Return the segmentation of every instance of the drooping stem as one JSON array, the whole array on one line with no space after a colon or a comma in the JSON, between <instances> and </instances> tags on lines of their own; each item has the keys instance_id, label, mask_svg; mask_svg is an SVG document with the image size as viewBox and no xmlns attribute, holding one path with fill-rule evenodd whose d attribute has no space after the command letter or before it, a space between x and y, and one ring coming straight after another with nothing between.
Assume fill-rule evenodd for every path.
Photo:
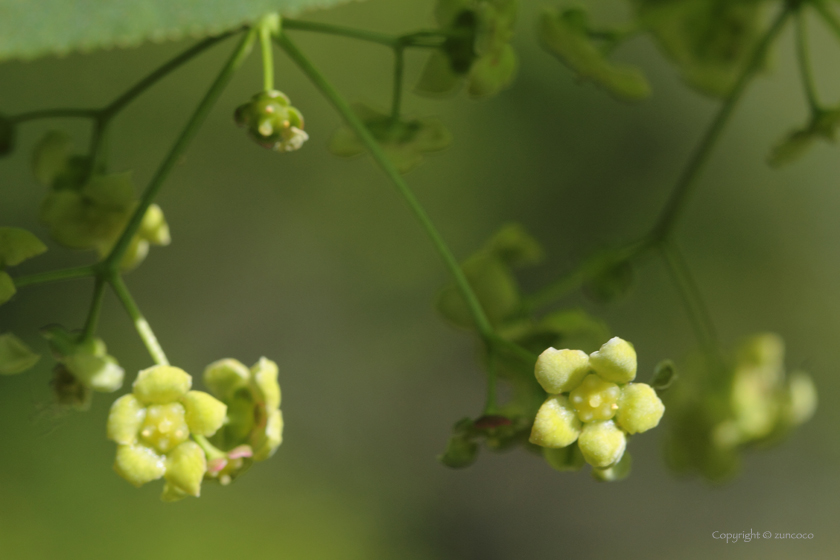
<instances>
[{"instance_id":1,"label":"drooping stem","mask_svg":"<svg viewBox=\"0 0 840 560\"><path fill-rule=\"evenodd\" d=\"M278 21L275 15L274 19L264 18L259 25L259 31L263 72L263 88L266 92L274 90L274 65L273 56L272 33L273 29L271 23Z\"/></svg>"},{"instance_id":2,"label":"drooping stem","mask_svg":"<svg viewBox=\"0 0 840 560\"><path fill-rule=\"evenodd\" d=\"M94 335L96 330L104 296L106 281L102 276L97 276L95 281L93 298L83 330L82 339L84 341L90 340Z\"/></svg>"},{"instance_id":3,"label":"drooping stem","mask_svg":"<svg viewBox=\"0 0 840 560\"><path fill-rule=\"evenodd\" d=\"M492 346L488 350L487 379L487 388L485 405L483 415L491 415L497 413L497 359L496 352Z\"/></svg>"},{"instance_id":4,"label":"drooping stem","mask_svg":"<svg viewBox=\"0 0 840 560\"><path fill-rule=\"evenodd\" d=\"M834 13L824 0L811 0L810 4L816 9L823 20L835 35L838 40L840 40L840 20Z\"/></svg>"},{"instance_id":5,"label":"drooping stem","mask_svg":"<svg viewBox=\"0 0 840 560\"><path fill-rule=\"evenodd\" d=\"M98 114L96 109L59 108L58 108L54 109L47 109L28 112L9 117L10 121L17 124L41 119L54 118L83 118L96 119Z\"/></svg>"},{"instance_id":6,"label":"drooping stem","mask_svg":"<svg viewBox=\"0 0 840 560\"><path fill-rule=\"evenodd\" d=\"M714 352L717 347L717 337L713 322L697 285L685 261L676 245L670 241L665 241L658 246L659 252L664 261L700 344L708 351Z\"/></svg>"},{"instance_id":7,"label":"drooping stem","mask_svg":"<svg viewBox=\"0 0 840 560\"><path fill-rule=\"evenodd\" d=\"M761 66L769 48L783 27L790 14L790 8L785 6L759 41L753 53L724 102L678 180L674 189L650 235L654 242L662 241L671 233L683 210L711 153L736 106L742 97L750 80Z\"/></svg>"},{"instance_id":8,"label":"drooping stem","mask_svg":"<svg viewBox=\"0 0 840 560\"><path fill-rule=\"evenodd\" d=\"M428 39L439 39L452 35L444 30L423 30L402 35L393 35L344 26L324 23L283 18L283 30L296 30L314 32L346 37L370 42L395 48L399 46L425 48L438 48L443 44L439 41L428 42Z\"/></svg>"},{"instance_id":9,"label":"drooping stem","mask_svg":"<svg viewBox=\"0 0 840 560\"><path fill-rule=\"evenodd\" d=\"M810 108L813 113L817 113L822 109L818 97L811 65L810 56L807 41L808 35L806 17L801 7L796 15L797 27L796 40L797 48L798 64L804 89Z\"/></svg>"},{"instance_id":10,"label":"drooping stem","mask_svg":"<svg viewBox=\"0 0 840 560\"><path fill-rule=\"evenodd\" d=\"M168 360L153 331L134 300L129 291L122 278L119 274L113 274L108 280L118 298L121 302L134 323L135 328L155 363L159 365L169 365Z\"/></svg>"},{"instance_id":11,"label":"drooping stem","mask_svg":"<svg viewBox=\"0 0 840 560\"><path fill-rule=\"evenodd\" d=\"M90 277L96 275L96 268L92 266L82 266L70 268L50 271L22 276L15 278L14 281L16 288L21 288L27 286L53 282L74 279Z\"/></svg>"},{"instance_id":12,"label":"drooping stem","mask_svg":"<svg viewBox=\"0 0 840 560\"><path fill-rule=\"evenodd\" d=\"M401 45L394 48L394 57L393 94L392 99L391 118L394 123L400 119L404 73L404 49Z\"/></svg>"},{"instance_id":13,"label":"drooping stem","mask_svg":"<svg viewBox=\"0 0 840 560\"><path fill-rule=\"evenodd\" d=\"M431 240L436 250L446 265L466 303L480 336L488 346L493 344L495 333L457 261L440 234L400 174L385 154L371 134L344 99L288 37L284 32L276 38L278 44L299 67L321 93L326 97L365 146L376 162L380 166L409 206L411 210Z\"/></svg>"},{"instance_id":14,"label":"drooping stem","mask_svg":"<svg viewBox=\"0 0 840 560\"><path fill-rule=\"evenodd\" d=\"M245 35L201 101L145 190L129 222L111 252L105 260L106 266L115 271L139 226L148 208L152 203L169 174L187 148L222 92L252 49L256 36L256 29L251 29Z\"/></svg>"}]
</instances>

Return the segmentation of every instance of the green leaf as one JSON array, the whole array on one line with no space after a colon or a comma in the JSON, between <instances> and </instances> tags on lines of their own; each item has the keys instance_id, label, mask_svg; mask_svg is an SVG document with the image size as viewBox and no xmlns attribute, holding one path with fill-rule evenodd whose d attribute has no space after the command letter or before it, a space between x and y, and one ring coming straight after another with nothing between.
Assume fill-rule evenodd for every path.
<instances>
[{"instance_id":1,"label":"green leaf","mask_svg":"<svg viewBox=\"0 0 840 560\"><path fill-rule=\"evenodd\" d=\"M816 140L823 140L835 143L836 130L840 123L840 108L832 110L820 110L813 115L810 121L805 127L792 131L773 148L767 160L772 167L779 167L793 162L803 156Z\"/></svg>"},{"instance_id":2,"label":"green leaf","mask_svg":"<svg viewBox=\"0 0 840 560\"><path fill-rule=\"evenodd\" d=\"M31 368L40 360L40 356L34 353L28 346L12 333L0 334L0 375L12 375L21 373Z\"/></svg>"},{"instance_id":3,"label":"green leaf","mask_svg":"<svg viewBox=\"0 0 840 560\"><path fill-rule=\"evenodd\" d=\"M635 275L633 267L629 260L608 261L599 270L590 276L583 286L584 293L593 300L600 303L608 303L621 299L627 295L635 282Z\"/></svg>"},{"instance_id":4,"label":"green leaf","mask_svg":"<svg viewBox=\"0 0 840 560\"><path fill-rule=\"evenodd\" d=\"M498 52L490 53L479 58L472 66L468 81L468 94L474 98L480 98L494 95L509 85L515 77L518 65L516 54L510 45L504 45Z\"/></svg>"},{"instance_id":5,"label":"green leaf","mask_svg":"<svg viewBox=\"0 0 840 560\"><path fill-rule=\"evenodd\" d=\"M614 64L607 59L603 51L591 39L588 19L586 13L581 9L571 9L561 12L547 8L541 15L539 25L539 35L544 48L554 55L575 72L580 80L588 80L604 88L617 97L630 100L638 100L648 97L651 92L650 85L640 70L634 67Z\"/></svg>"},{"instance_id":6,"label":"green leaf","mask_svg":"<svg viewBox=\"0 0 840 560\"><path fill-rule=\"evenodd\" d=\"M423 69L419 80L415 87L415 91L420 94L430 96L444 96L452 93L458 88L462 81L461 77L453 68L447 55L442 52L436 51L429 56Z\"/></svg>"},{"instance_id":7,"label":"green leaf","mask_svg":"<svg viewBox=\"0 0 840 560\"><path fill-rule=\"evenodd\" d=\"M494 255L485 253L478 253L463 263L462 268L469 283L476 295L491 324L497 324L515 310L519 301L518 289L514 278L506 265ZM443 316L456 326L473 329L474 323L468 307L454 283L442 290L437 301L437 308Z\"/></svg>"},{"instance_id":8,"label":"green leaf","mask_svg":"<svg viewBox=\"0 0 840 560\"><path fill-rule=\"evenodd\" d=\"M579 349L589 353L596 350L611 337L610 328L602 321L592 317L584 311L579 309L571 309L552 313L544 317L538 324L539 329L552 333L556 340L548 345L558 348Z\"/></svg>"},{"instance_id":9,"label":"green leaf","mask_svg":"<svg viewBox=\"0 0 840 560\"><path fill-rule=\"evenodd\" d=\"M633 0L640 25L652 32L663 52L678 65L685 82L705 93L716 96L725 96L730 92L758 42L761 31L763 3L755 0Z\"/></svg>"},{"instance_id":10,"label":"green leaf","mask_svg":"<svg viewBox=\"0 0 840 560\"><path fill-rule=\"evenodd\" d=\"M446 449L442 455L438 456L438 461L448 467L455 469L465 468L473 464L477 458L479 449L478 444L465 434L453 434L449 440Z\"/></svg>"},{"instance_id":11,"label":"green leaf","mask_svg":"<svg viewBox=\"0 0 840 560\"><path fill-rule=\"evenodd\" d=\"M30 59L50 54L59 55L74 51L89 51L106 48L136 46L147 41L175 40L187 37L197 38L221 33L256 21L264 14L278 12L284 15L292 15L304 10L334 6L348 0L108 0L40 0L34 1L0 0L0 60L12 58Z\"/></svg>"},{"instance_id":12,"label":"green leaf","mask_svg":"<svg viewBox=\"0 0 840 560\"><path fill-rule=\"evenodd\" d=\"M48 249L35 235L24 229L9 227L0 227L0 268L8 266L15 266L26 260L41 254Z\"/></svg>"},{"instance_id":13,"label":"green leaf","mask_svg":"<svg viewBox=\"0 0 840 560\"><path fill-rule=\"evenodd\" d=\"M6 272L0 271L0 306L12 298L16 292L16 288L12 279Z\"/></svg>"},{"instance_id":14,"label":"green leaf","mask_svg":"<svg viewBox=\"0 0 840 560\"><path fill-rule=\"evenodd\" d=\"M67 167L73 142L65 133L58 131L50 131L37 143L34 149L32 163L33 173L38 181L45 186L52 186L56 179Z\"/></svg>"},{"instance_id":15,"label":"green leaf","mask_svg":"<svg viewBox=\"0 0 840 560\"><path fill-rule=\"evenodd\" d=\"M544 254L541 246L537 240L527 232L521 224L511 223L505 225L495 233L486 246L487 250L493 252L502 260L510 266L517 267L539 263L543 258Z\"/></svg>"}]
</instances>

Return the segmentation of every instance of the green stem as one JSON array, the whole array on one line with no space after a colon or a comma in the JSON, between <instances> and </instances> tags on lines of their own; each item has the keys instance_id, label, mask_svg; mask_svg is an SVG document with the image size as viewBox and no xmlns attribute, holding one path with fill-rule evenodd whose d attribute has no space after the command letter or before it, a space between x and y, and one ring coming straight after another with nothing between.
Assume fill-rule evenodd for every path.
<instances>
[{"instance_id":1,"label":"green stem","mask_svg":"<svg viewBox=\"0 0 840 560\"><path fill-rule=\"evenodd\" d=\"M20 288L27 286L73 279L90 277L96 275L96 268L92 266L77 267L57 270L21 276L14 279L15 287Z\"/></svg>"},{"instance_id":2,"label":"green stem","mask_svg":"<svg viewBox=\"0 0 840 560\"><path fill-rule=\"evenodd\" d=\"M790 8L785 6L759 41L751 57L691 158L679 179L656 224L651 231L651 239L657 242L664 240L670 233L679 218L703 168L708 160L713 148L716 144L735 107L742 97L746 87L763 62L768 49L783 27L790 13Z\"/></svg>"},{"instance_id":3,"label":"green stem","mask_svg":"<svg viewBox=\"0 0 840 560\"><path fill-rule=\"evenodd\" d=\"M230 31L215 37L208 38L189 48L161 66L141 80L99 112L100 118L106 121L112 118L146 90L157 82L200 53L238 32L239 31Z\"/></svg>"},{"instance_id":4,"label":"green stem","mask_svg":"<svg viewBox=\"0 0 840 560\"><path fill-rule=\"evenodd\" d=\"M272 29L269 23L264 20L259 26L259 30L263 71L263 88L266 92L274 90L274 67L273 56L272 33Z\"/></svg>"},{"instance_id":5,"label":"green stem","mask_svg":"<svg viewBox=\"0 0 840 560\"><path fill-rule=\"evenodd\" d=\"M55 109L50 109L33 111L9 117L10 121L17 124L40 119L55 118L85 118L96 119L98 115L98 110L94 109L60 108Z\"/></svg>"},{"instance_id":6,"label":"green stem","mask_svg":"<svg viewBox=\"0 0 840 560\"><path fill-rule=\"evenodd\" d=\"M810 4L816 9L823 20L831 29L836 36L837 39L840 40L840 21L837 17L823 0L811 0Z\"/></svg>"},{"instance_id":7,"label":"green stem","mask_svg":"<svg viewBox=\"0 0 840 560\"><path fill-rule=\"evenodd\" d=\"M356 135L362 142L405 200L431 240L436 250L446 265L466 303L480 335L488 346L493 343L495 333L457 261L443 239L407 184L368 130L339 93L283 32L276 39L277 43L299 67L315 86L332 104Z\"/></svg>"},{"instance_id":8,"label":"green stem","mask_svg":"<svg viewBox=\"0 0 840 560\"><path fill-rule=\"evenodd\" d=\"M402 97L402 93L404 77L404 49L401 45L394 48L394 54L395 60L394 64L393 91L391 115L392 122L397 122L400 118Z\"/></svg>"},{"instance_id":9,"label":"green stem","mask_svg":"<svg viewBox=\"0 0 840 560\"><path fill-rule=\"evenodd\" d=\"M104 296L106 282L103 276L97 276L95 282L93 299L91 305L85 324L81 340L84 341L90 340L94 335L96 330Z\"/></svg>"},{"instance_id":10,"label":"green stem","mask_svg":"<svg viewBox=\"0 0 840 560\"><path fill-rule=\"evenodd\" d=\"M111 270L116 270L135 233L139 227L148 208L154 200L168 175L173 169L195 135L224 89L230 81L236 71L244 61L251 50L256 36L256 29L251 29L245 35L205 95L149 184L129 222L111 252L105 260L106 267Z\"/></svg>"},{"instance_id":11,"label":"green stem","mask_svg":"<svg viewBox=\"0 0 840 560\"><path fill-rule=\"evenodd\" d=\"M206 437L198 434L191 434L192 439L198 444L205 453L207 459L209 460L221 458L226 458L227 454L223 452L212 444L209 441Z\"/></svg>"},{"instance_id":12,"label":"green stem","mask_svg":"<svg viewBox=\"0 0 840 560\"><path fill-rule=\"evenodd\" d=\"M392 35L386 34L343 26L317 22L298 20L283 18L283 30L295 30L315 32L347 37L380 44L393 47L397 45L398 37Z\"/></svg>"},{"instance_id":13,"label":"green stem","mask_svg":"<svg viewBox=\"0 0 840 560\"><path fill-rule=\"evenodd\" d=\"M169 365L169 362L152 329L142 314L124 282L122 278L119 274L112 274L108 280L118 298L121 302L134 323L134 326L152 358L157 365Z\"/></svg>"},{"instance_id":14,"label":"green stem","mask_svg":"<svg viewBox=\"0 0 840 560\"><path fill-rule=\"evenodd\" d=\"M498 409L497 402L497 359L495 350L491 346L488 350L487 379L487 388L485 405L483 415L491 415L496 413Z\"/></svg>"},{"instance_id":15,"label":"green stem","mask_svg":"<svg viewBox=\"0 0 840 560\"><path fill-rule=\"evenodd\" d=\"M707 308L700 292L686 263L677 247L671 242L665 241L658 246L660 254L667 267L699 342L708 351L714 351L717 347L716 331Z\"/></svg>"},{"instance_id":16,"label":"green stem","mask_svg":"<svg viewBox=\"0 0 840 560\"><path fill-rule=\"evenodd\" d=\"M818 97L811 65L810 56L807 43L807 24L804 13L800 7L796 17L797 25L796 41L797 47L798 63L805 93L812 113L817 114L822 110Z\"/></svg>"}]
</instances>

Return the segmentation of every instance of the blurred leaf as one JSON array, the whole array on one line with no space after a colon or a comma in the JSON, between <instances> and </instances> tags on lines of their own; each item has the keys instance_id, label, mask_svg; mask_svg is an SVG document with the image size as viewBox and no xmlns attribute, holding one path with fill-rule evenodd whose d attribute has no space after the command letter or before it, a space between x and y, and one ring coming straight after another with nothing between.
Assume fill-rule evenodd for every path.
<instances>
[{"instance_id":1,"label":"blurred leaf","mask_svg":"<svg viewBox=\"0 0 840 560\"><path fill-rule=\"evenodd\" d=\"M6 272L0 271L0 305L6 302L13 297L16 292L16 288L12 279Z\"/></svg>"},{"instance_id":2,"label":"blurred leaf","mask_svg":"<svg viewBox=\"0 0 840 560\"><path fill-rule=\"evenodd\" d=\"M45 186L52 186L56 178L64 171L67 166L72 144L70 137L61 131L49 131L34 147L32 164L34 177Z\"/></svg>"},{"instance_id":3,"label":"blurred leaf","mask_svg":"<svg viewBox=\"0 0 840 560\"><path fill-rule=\"evenodd\" d=\"M550 332L556 337L555 342L543 347L539 352L550 346L558 348L579 349L588 353L596 350L611 337L611 332L606 323L599 319L594 318L584 311L579 309L572 309L554 312L542 318L537 326L541 330Z\"/></svg>"},{"instance_id":4,"label":"blurred leaf","mask_svg":"<svg viewBox=\"0 0 840 560\"><path fill-rule=\"evenodd\" d=\"M629 476L632 466L632 459L629 453L625 452L621 459L616 464L606 468L593 468L592 473L594 477L598 480L606 482L612 482L621 480Z\"/></svg>"},{"instance_id":5,"label":"blurred leaf","mask_svg":"<svg viewBox=\"0 0 840 560\"><path fill-rule=\"evenodd\" d=\"M487 54L478 59L472 66L469 79L468 92L472 97L479 98L494 95L506 87L514 80L518 64L516 55L511 45L505 45L497 52Z\"/></svg>"},{"instance_id":6,"label":"blurred leaf","mask_svg":"<svg viewBox=\"0 0 840 560\"><path fill-rule=\"evenodd\" d=\"M774 167L779 167L793 162L803 156L815 141L822 139L831 142L835 142L837 128L840 123L840 109L817 111L805 127L792 131L775 146L768 157L768 164Z\"/></svg>"},{"instance_id":7,"label":"blurred leaf","mask_svg":"<svg viewBox=\"0 0 840 560\"><path fill-rule=\"evenodd\" d=\"M672 385L677 378L677 376L674 363L670 360L664 360L657 365L655 369L652 377L648 384L660 395Z\"/></svg>"},{"instance_id":8,"label":"blurred leaf","mask_svg":"<svg viewBox=\"0 0 840 560\"><path fill-rule=\"evenodd\" d=\"M8 227L0 227L0 268L7 266L15 266L26 260L41 254L48 249L35 235L24 229Z\"/></svg>"},{"instance_id":9,"label":"blurred leaf","mask_svg":"<svg viewBox=\"0 0 840 560\"><path fill-rule=\"evenodd\" d=\"M40 360L40 356L36 354L22 341L12 333L5 333L0 336L0 375L12 375L21 373L31 368Z\"/></svg>"},{"instance_id":10,"label":"blurred leaf","mask_svg":"<svg viewBox=\"0 0 840 560\"><path fill-rule=\"evenodd\" d=\"M496 255L485 253L478 253L463 263L462 268L469 283L491 323L496 325L518 307L519 297L516 281L507 267ZM436 307L442 315L454 325L466 328L474 328L474 323L468 307L456 285L452 284L444 288L439 295Z\"/></svg>"},{"instance_id":11,"label":"blurred leaf","mask_svg":"<svg viewBox=\"0 0 840 560\"><path fill-rule=\"evenodd\" d=\"M631 262L626 260L608 263L596 273L592 274L583 286L584 293L591 299L600 303L609 303L621 299L627 295L635 282L635 274Z\"/></svg>"},{"instance_id":12,"label":"blurred leaf","mask_svg":"<svg viewBox=\"0 0 840 560\"><path fill-rule=\"evenodd\" d=\"M511 223L505 225L497 231L486 245L486 249L494 253L509 266L516 267L539 263L543 258L544 254L542 247L536 239L529 234L521 224Z\"/></svg>"},{"instance_id":13,"label":"blurred leaf","mask_svg":"<svg viewBox=\"0 0 840 560\"><path fill-rule=\"evenodd\" d=\"M426 61L419 80L415 87L415 92L430 96L442 96L454 92L461 83L461 78L458 73L454 70L447 55L442 52L433 52Z\"/></svg>"},{"instance_id":14,"label":"blurred leaf","mask_svg":"<svg viewBox=\"0 0 840 560\"><path fill-rule=\"evenodd\" d=\"M438 457L439 461L446 466L454 469L465 468L473 464L477 459L479 448L478 444L462 434L455 434L450 437L446 449L443 454Z\"/></svg>"},{"instance_id":15,"label":"blurred leaf","mask_svg":"<svg viewBox=\"0 0 840 560\"><path fill-rule=\"evenodd\" d=\"M401 173L406 173L421 163L425 154L445 149L452 141L451 135L442 122L435 118L407 119L393 120L391 116L377 111L363 104L354 104L353 109L382 148L386 155ZM349 157L364 153L365 147L352 130L346 127L341 127L330 140L329 149L335 155Z\"/></svg>"},{"instance_id":16,"label":"blurred leaf","mask_svg":"<svg viewBox=\"0 0 840 560\"><path fill-rule=\"evenodd\" d=\"M548 8L541 15L539 23L539 36L544 48L575 72L581 81L589 80L604 88L617 97L630 100L638 100L648 97L651 92L650 85L640 70L634 67L615 64L607 59L602 49L597 46L591 38L587 14L582 9L572 8L562 12Z\"/></svg>"},{"instance_id":17,"label":"blurred leaf","mask_svg":"<svg viewBox=\"0 0 840 560\"><path fill-rule=\"evenodd\" d=\"M759 39L763 3L756 0L632 0L640 23L645 28L652 32L660 47L679 67L685 81L702 92L716 96L724 96L729 93L752 53Z\"/></svg>"},{"instance_id":18,"label":"blurred leaf","mask_svg":"<svg viewBox=\"0 0 840 560\"><path fill-rule=\"evenodd\" d=\"M0 59L17 58L29 59L51 54L59 55L78 50L86 52L106 48L136 46L146 41L176 40L186 37L197 38L221 33L255 21L264 14L274 12L291 15L306 9L323 8L345 2L346 0L170 0L112 0L105 2L97 0L0 0Z\"/></svg>"}]
</instances>

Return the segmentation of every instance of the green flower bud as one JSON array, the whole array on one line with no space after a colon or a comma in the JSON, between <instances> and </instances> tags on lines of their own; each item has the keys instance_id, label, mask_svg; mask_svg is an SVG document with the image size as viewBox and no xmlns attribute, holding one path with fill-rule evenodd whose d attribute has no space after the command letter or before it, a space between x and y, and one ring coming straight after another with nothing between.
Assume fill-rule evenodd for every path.
<instances>
[{"instance_id":1,"label":"green flower bud","mask_svg":"<svg viewBox=\"0 0 840 560\"><path fill-rule=\"evenodd\" d=\"M551 467L559 472L578 471L583 467L585 460L578 445L570 445L562 448L543 448L543 456Z\"/></svg>"},{"instance_id":2,"label":"green flower bud","mask_svg":"<svg viewBox=\"0 0 840 560\"><path fill-rule=\"evenodd\" d=\"M148 482L161 478L166 470L165 458L157 454L149 448L141 445L118 445L114 468L117 473L134 486L139 487Z\"/></svg>"},{"instance_id":3,"label":"green flower bud","mask_svg":"<svg viewBox=\"0 0 840 560\"><path fill-rule=\"evenodd\" d=\"M614 417L618 409L618 401L622 392L616 384L605 381L595 374L588 374L577 388L571 392L569 396L571 404L581 421L585 422L609 420Z\"/></svg>"},{"instance_id":4,"label":"green flower bud","mask_svg":"<svg viewBox=\"0 0 840 560\"><path fill-rule=\"evenodd\" d=\"M188 494L182 491L177 487L171 484L168 481L164 483L163 491L161 495L161 500L166 503L179 501L189 496Z\"/></svg>"},{"instance_id":5,"label":"green flower bud","mask_svg":"<svg viewBox=\"0 0 840 560\"><path fill-rule=\"evenodd\" d=\"M566 397L561 395L555 395L549 397L540 408L535 418L529 441L542 447L559 448L567 446L576 441L581 433L581 422L575 414Z\"/></svg>"},{"instance_id":6,"label":"green flower bud","mask_svg":"<svg viewBox=\"0 0 840 560\"><path fill-rule=\"evenodd\" d=\"M438 456L438 460L445 466L455 469L465 468L473 464L476 460L478 455L479 447L477 443L464 434L453 434L448 441L446 449L442 455Z\"/></svg>"},{"instance_id":7,"label":"green flower bud","mask_svg":"<svg viewBox=\"0 0 840 560\"><path fill-rule=\"evenodd\" d=\"M115 359L110 356L99 356L83 353L77 353L64 358L63 363L72 374L84 384L96 391L103 392L113 392L122 387L124 376L124 369L118 365Z\"/></svg>"},{"instance_id":8,"label":"green flower bud","mask_svg":"<svg viewBox=\"0 0 840 560\"><path fill-rule=\"evenodd\" d=\"M589 370L589 356L582 351L576 350L548 348L538 357L535 367L535 377L544 390L550 394L556 394L568 392L579 385Z\"/></svg>"},{"instance_id":9,"label":"green flower bud","mask_svg":"<svg viewBox=\"0 0 840 560\"><path fill-rule=\"evenodd\" d=\"M582 453L587 462L594 467L603 468L609 467L620 460L626 448L626 437L624 432L618 428L612 420L584 424L578 442Z\"/></svg>"},{"instance_id":10,"label":"green flower bud","mask_svg":"<svg viewBox=\"0 0 840 560\"><path fill-rule=\"evenodd\" d=\"M277 380L278 376L278 368L276 363L262 356L259 360L251 369L254 391L258 401L264 402L266 410L272 410L280 407L281 397L281 391Z\"/></svg>"},{"instance_id":11,"label":"green flower bud","mask_svg":"<svg viewBox=\"0 0 840 560\"><path fill-rule=\"evenodd\" d=\"M186 422L191 433L206 436L212 436L224 423L227 411L227 406L207 393L199 391L189 391L182 399L186 413Z\"/></svg>"},{"instance_id":12,"label":"green flower bud","mask_svg":"<svg viewBox=\"0 0 840 560\"><path fill-rule=\"evenodd\" d=\"M12 333L5 333L0 336L0 375L12 375L21 373L31 368L40 360L40 356L32 351L25 343Z\"/></svg>"},{"instance_id":13,"label":"green flower bud","mask_svg":"<svg viewBox=\"0 0 840 560\"><path fill-rule=\"evenodd\" d=\"M207 464L205 454L196 442L186 441L174 449L167 457L164 477L169 484L182 492L192 496L199 497L201 482L207 470ZM172 494L171 490L163 493L167 499Z\"/></svg>"},{"instance_id":14,"label":"green flower bud","mask_svg":"<svg viewBox=\"0 0 840 560\"><path fill-rule=\"evenodd\" d=\"M0 269L9 266L15 266L24 261L39 255L45 252L47 248L37 237L28 231L23 229L10 227L0 227Z\"/></svg>"},{"instance_id":15,"label":"green flower bud","mask_svg":"<svg viewBox=\"0 0 840 560\"><path fill-rule=\"evenodd\" d=\"M10 300L16 294L16 289L13 279L5 272L0 270L0 305Z\"/></svg>"},{"instance_id":16,"label":"green flower bud","mask_svg":"<svg viewBox=\"0 0 840 560\"><path fill-rule=\"evenodd\" d=\"M279 409L270 410L264 430L256 432L252 435L253 461L261 461L270 458L282 442L283 420Z\"/></svg>"},{"instance_id":17,"label":"green flower bud","mask_svg":"<svg viewBox=\"0 0 840 560\"><path fill-rule=\"evenodd\" d=\"M636 383L625 386L621 391L621 396L616 420L618 425L629 434L642 433L657 426L664 413L665 407L653 388L643 383Z\"/></svg>"},{"instance_id":18,"label":"green flower bud","mask_svg":"<svg viewBox=\"0 0 840 560\"><path fill-rule=\"evenodd\" d=\"M620 460L616 464L606 468L592 468L592 474L596 480L607 482L612 482L621 480L630 475L632 464L632 459L629 453L625 453Z\"/></svg>"},{"instance_id":19,"label":"green flower bud","mask_svg":"<svg viewBox=\"0 0 840 560\"><path fill-rule=\"evenodd\" d=\"M790 377L788 383L788 398L785 409L785 415L788 422L794 425L798 425L803 423L810 419L815 413L818 401L816 388L810 376L802 372L794 372Z\"/></svg>"},{"instance_id":20,"label":"green flower bud","mask_svg":"<svg viewBox=\"0 0 840 560\"><path fill-rule=\"evenodd\" d=\"M171 244L171 239L169 227L161 209L157 204L151 204L145 213L138 232L140 237L152 244L161 246L165 246Z\"/></svg>"},{"instance_id":21,"label":"green flower bud","mask_svg":"<svg viewBox=\"0 0 840 560\"><path fill-rule=\"evenodd\" d=\"M227 400L233 397L234 392L240 388L246 386L251 375L249 368L237 360L233 359L223 359L212 363L205 370L203 376L204 383L216 397L223 400Z\"/></svg>"},{"instance_id":22,"label":"green flower bud","mask_svg":"<svg viewBox=\"0 0 840 560\"><path fill-rule=\"evenodd\" d=\"M119 398L112 404L107 422L107 438L120 444L129 445L136 443L138 434L144 422L147 410L139 400L132 394L128 394Z\"/></svg>"},{"instance_id":23,"label":"green flower bud","mask_svg":"<svg viewBox=\"0 0 840 560\"><path fill-rule=\"evenodd\" d=\"M147 369L140 371L133 385L133 391L139 400L145 404L164 404L179 400L189 391L192 382L191 376L178 367L158 365Z\"/></svg>"},{"instance_id":24,"label":"green flower bud","mask_svg":"<svg viewBox=\"0 0 840 560\"><path fill-rule=\"evenodd\" d=\"M607 342L597 351L590 355L590 365L603 379L616 383L628 383L636 377L637 363L636 352L630 343L618 337L614 337Z\"/></svg>"},{"instance_id":25,"label":"green flower bud","mask_svg":"<svg viewBox=\"0 0 840 560\"><path fill-rule=\"evenodd\" d=\"M304 122L301 113L295 108L291 106L289 98L279 91L274 90L259 93L253 96L251 101L237 108L235 114L235 120L238 125L247 127L250 136L261 146L278 151L285 152L298 150L309 137L303 130Z\"/></svg>"}]
</instances>

